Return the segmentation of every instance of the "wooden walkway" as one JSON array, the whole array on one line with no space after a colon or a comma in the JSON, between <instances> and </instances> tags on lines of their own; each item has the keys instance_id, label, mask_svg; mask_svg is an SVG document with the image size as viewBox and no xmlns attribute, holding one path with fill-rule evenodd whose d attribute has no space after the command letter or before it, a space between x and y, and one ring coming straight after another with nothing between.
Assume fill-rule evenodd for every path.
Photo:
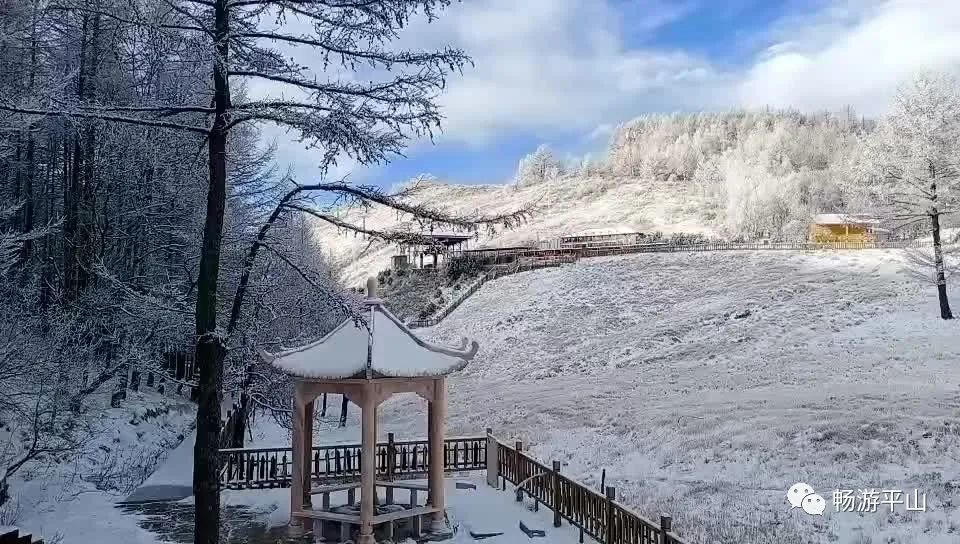
<instances>
[{"instance_id":1,"label":"wooden walkway","mask_svg":"<svg viewBox=\"0 0 960 544\"><path fill-rule=\"evenodd\" d=\"M850 251L872 249L915 249L932 247L932 242L917 241L855 242L819 243L811 242L729 242L675 243L667 242L623 243L633 241L630 237L640 233L632 233L626 238L622 235L612 235L596 241L561 241L556 248L543 249L521 248L495 248L476 250L462 254L494 263L465 291L445 307L429 318L411 321L406 325L411 328L434 327L449 315L486 283L495 279L525 271L559 266L576 262L582 258L601 257L645 253L675 253L729 251L801 251L808 252L829 250L840 251Z\"/></svg>"}]
</instances>

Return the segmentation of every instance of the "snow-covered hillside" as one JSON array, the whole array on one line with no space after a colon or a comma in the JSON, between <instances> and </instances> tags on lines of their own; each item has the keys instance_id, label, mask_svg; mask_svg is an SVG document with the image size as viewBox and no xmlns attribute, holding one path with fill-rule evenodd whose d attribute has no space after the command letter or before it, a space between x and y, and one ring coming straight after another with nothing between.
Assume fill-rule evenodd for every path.
<instances>
[{"instance_id":1,"label":"snow-covered hillside","mask_svg":"<svg viewBox=\"0 0 960 544\"><path fill-rule=\"evenodd\" d=\"M636 178L604 178L586 179L570 177L539 185L518 188L511 185L470 186L425 182L417 200L428 202L442 209L464 213L474 213L478 210L485 214L511 211L527 206L534 206L535 213L523 227L489 236L482 232L470 247L515 245L522 242L551 239L564 234L581 233L589 229L614 228L626 231L701 232L712 234L713 229L698 219L698 203L691 195L672 191L664 183L660 191ZM361 286L366 278L390 267L390 256L396 254L396 247L382 242L373 243L352 233L338 232L335 227L320 224L316 229L318 242L334 262L343 267L343 280L347 286ZM357 224L364 222L368 228L396 228L404 224L396 220L396 212L381 207L372 209L364 218L362 211L351 211L343 217ZM409 225L416 232L420 228Z\"/></svg>"},{"instance_id":2,"label":"snow-covered hillside","mask_svg":"<svg viewBox=\"0 0 960 544\"><path fill-rule=\"evenodd\" d=\"M939 320L935 291L901 273L902 256L880 250L851 253L734 253L645 255L585 260L562 268L523 273L490 282L438 326L424 332L451 341L465 335L482 343L477 359L450 382L452 433L474 433L489 426L506 439L521 438L542 460L562 459L565 472L598 485L602 468L625 501L646 514L673 513L676 526L699 542L789 543L798 542L956 542L960 517L954 497L960 482L960 324ZM823 519L788 508L785 491L797 481L807 482L830 501L832 489L897 489L927 493L927 512L891 514L886 504L874 513L837 512L830 504ZM410 437L423 432L420 400L402 397L388 402L382 431Z\"/></svg>"},{"instance_id":3,"label":"snow-covered hillside","mask_svg":"<svg viewBox=\"0 0 960 544\"><path fill-rule=\"evenodd\" d=\"M855 206L860 195L849 189L861 157L861 143L871 124L844 117L827 115L810 116L792 112L734 112L719 114L661 115L641 117L617 129L606 158L569 164L543 147L520 161L516 184L473 186L429 182L414 200L440 209L468 213L496 214L531 206L533 214L527 225L492 237L481 235L478 242L489 246L504 245L596 230L686 232L751 237L762 235L793 237L804 235L812 213L836 210L844 206ZM339 235L335 227L317 224L318 241L333 261L342 265L347 286L360 286L365 278L388 267L393 248L346 233ZM376 207L365 215L360 210L342 211L340 218L356 225L379 229L405 227L419 232L420 225L399 223L395 212Z\"/></svg>"}]
</instances>

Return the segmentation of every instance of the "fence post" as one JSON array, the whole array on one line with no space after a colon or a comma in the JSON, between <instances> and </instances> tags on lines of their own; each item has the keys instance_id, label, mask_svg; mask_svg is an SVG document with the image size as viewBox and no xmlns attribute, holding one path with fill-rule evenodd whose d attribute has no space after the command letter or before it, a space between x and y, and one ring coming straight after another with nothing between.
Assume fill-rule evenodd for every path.
<instances>
[{"instance_id":1,"label":"fence post","mask_svg":"<svg viewBox=\"0 0 960 544\"><path fill-rule=\"evenodd\" d=\"M526 466L518 460L521 458L523 446L522 441L518 440L515 443L516 458L515 456L516 461L513 468L515 478L518 485L516 498L517 502L522 502L522 488L519 484L524 480L526 476L520 466ZM506 485L506 477L504 480L504 485Z\"/></svg>"},{"instance_id":2,"label":"fence post","mask_svg":"<svg viewBox=\"0 0 960 544\"><path fill-rule=\"evenodd\" d=\"M554 516L553 523L554 527L561 527L562 523L561 516L562 498L560 478L560 461L553 461L552 466L553 476L552 474L553 486L553 508Z\"/></svg>"},{"instance_id":3,"label":"fence post","mask_svg":"<svg viewBox=\"0 0 960 544\"><path fill-rule=\"evenodd\" d=\"M387 481L393 481L395 477L396 467L396 460L395 437L394 433L390 432L388 435L387 443L386 476Z\"/></svg>"},{"instance_id":4,"label":"fence post","mask_svg":"<svg viewBox=\"0 0 960 544\"><path fill-rule=\"evenodd\" d=\"M492 434L492 428L486 428L486 460L487 482L488 486L495 488L499 487L498 445Z\"/></svg>"},{"instance_id":5,"label":"fence post","mask_svg":"<svg viewBox=\"0 0 960 544\"><path fill-rule=\"evenodd\" d=\"M606 499L605 504L604 542L604 544L614 544L614 529L613 502L616 496L615 487L610 487L606 487L605 494Z\"/></svg>"},{"instance_id":6,"label":"fence post","mask_svg":"<svg viewBox=\"0 0 960 544\"><path fill-rule=\"evenodd\" d=\"M394 433L390 432L388 435L386 455L386 472L385 479L388 481L393 481L395 476L396 466L396 461L395 438ZM394 488L389 486L385 489L385 496L386 504L390 505L394 503Z\"/></svg>"},{"instance_id":7,"label":"fence post","mask_svg":"<svg viewBox=\"0 0 960 544\"><path fill-rule=\"evenodd\" d=\"M672 529L672 517L668 514L661 514L660 519L660 524L661 544L671 544L673 540L669 534Z\"/></svg>"}]
</instances>

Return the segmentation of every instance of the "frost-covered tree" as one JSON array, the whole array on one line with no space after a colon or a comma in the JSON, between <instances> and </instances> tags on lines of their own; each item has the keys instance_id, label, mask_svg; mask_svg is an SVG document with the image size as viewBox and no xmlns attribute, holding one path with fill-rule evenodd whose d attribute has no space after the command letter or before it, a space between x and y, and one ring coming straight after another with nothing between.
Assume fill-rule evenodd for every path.
<instances>
[{"instance_id":1,"label":"frost-covered tree","mask_svg":"<svg viewBox=\"0 0 960 544\"><path fill-rule=\"evenodd\" d=\"M930 276L937 287L941 318L953 319L948 297L941 229L943 216L956 212L960 197L960 172L958 163L960 147L960 93L955 79L944 74L921 73L910 84L901 88L895 98L893 110L883 119L868 145L864 162L869 189L877 201L877 210L882 216L892 219L899 228L920 222L928 225L933 245L932 258L913 262L933 264Z\"/></svg>"},{"instance_id":2,"label":"frost-covered tree","mask_svg":"<svg viewBox=\"0 0 960 544\"><path fill-rule=\"evenodd\" d=\"M461 50L403 51L390 46L414 18L434 19L450 0L82 0L63 0L56 3L34 2L16 13L16 22L0 18L0 23L16 31L17 54L0 68L14 80L13 91L0 93L0 107L24 127L51 120L70 126L65 146L71 156L62 175L67 181L65 204L64 284L72 302L94 287L94 274L122 284L142 276L118 277L97 260L110 239L102 236L100 212L112 192L102 190L104 157L133 133L142 141L145 160L111 169L116 186L131 175L145 182L124 197L129 204L163 211L174 198L150 204L152 182L183 166L206 178L205 195L171 208L173 214L186 210L198 229L178 241L180 253L197 257L184 265L189 287L177 303L193 305L193 335L199 378L197 437L194 451L195 543L207 544L219 541L218 439L225 359L246 308L246 298L260 256L268 253L289 268L298 268L271 236L288 215L307 213L341 228L392 241L423 242L414 235L377 231L346 223L311 198L325 192L340 204L383 205L428 222L467 228L513 226L523 215L522 211L492 216L459 216L405 200L404 196L333 180L286 180L282 191L274 195L237 268L236 288L224 299L231 188L239 139L245 125L270 122L292 131L317 152L321 174L343 154L363 164L381 163L399 154L411 138L429 136L441 121L436 98L448 74L462 68L470 60ZM54 37L68 36L67 59L38 74L24 67L47 65L30 58L34 53L56 61L60 51L37 39L37 33L54 26ZM25 129L11 145L15 192L23 190L22 178L37 179L18 167L29 153L32 131ZM269 90L254 97L240 92L252 81ZM33 84L42 78L46 92L22 92ZM131 251L138 252L136 241L130 240ZM171 196L184 194L169 186Z\"/></svg>"},{"instance_id":3,"label":"frost-covered tree","mask_svg":"<svg viewBox=\"0 0 960 544\"><path fill-rule=\"evenodd\" d=\"M515 184L520 187L544 182L558 177L564 173L563 162L555 156L551 149L545 144L538 147L534 152L521 159L515 179Z\"/></svg>"},{"instance_id":4,"label":"frost-covered tree","mask_svg":"<svg viewBox=\"0 0 960 544\"><path fill-rule=\"evenodd\" d=\"M849 202L843 183L860 153L862 137L872 126L849 115L822 114L810 115L792 111L754 112L734 111L726 113L708 113L643 116L618 128L612 140L607 166L614 175L637 177L644 183L670 182L679 190L691 190L703 197L702 212L705 220L719 223L731 236L748 238L768 234L773 237L794 238L802 236L814 212L843 211Z\"/></svg>"}]
</instances>

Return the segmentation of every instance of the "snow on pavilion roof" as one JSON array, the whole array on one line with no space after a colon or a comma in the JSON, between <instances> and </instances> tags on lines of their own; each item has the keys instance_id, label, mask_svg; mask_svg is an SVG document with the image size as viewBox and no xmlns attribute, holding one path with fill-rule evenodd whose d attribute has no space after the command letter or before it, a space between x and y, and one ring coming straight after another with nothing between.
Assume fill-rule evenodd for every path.
<instances>
[{"instance_id":1,"label":"snow on pavilion roof","mask_svg":"<svg viewBox=\"0 0 960 544\"><path fill-rule=\"evenodd\" d=\"M349 318L324 337L307 345L272 354L261 351L261 356L279 370L297 377L317 379L375 378L380 377L438 377L463 369L480 348L477 342L469 342L464 338L460 347L447 347L430 343L418 337L384 306L382 300L371 297L366 299L369 329Z\"/></svg>"}]
</instances>

